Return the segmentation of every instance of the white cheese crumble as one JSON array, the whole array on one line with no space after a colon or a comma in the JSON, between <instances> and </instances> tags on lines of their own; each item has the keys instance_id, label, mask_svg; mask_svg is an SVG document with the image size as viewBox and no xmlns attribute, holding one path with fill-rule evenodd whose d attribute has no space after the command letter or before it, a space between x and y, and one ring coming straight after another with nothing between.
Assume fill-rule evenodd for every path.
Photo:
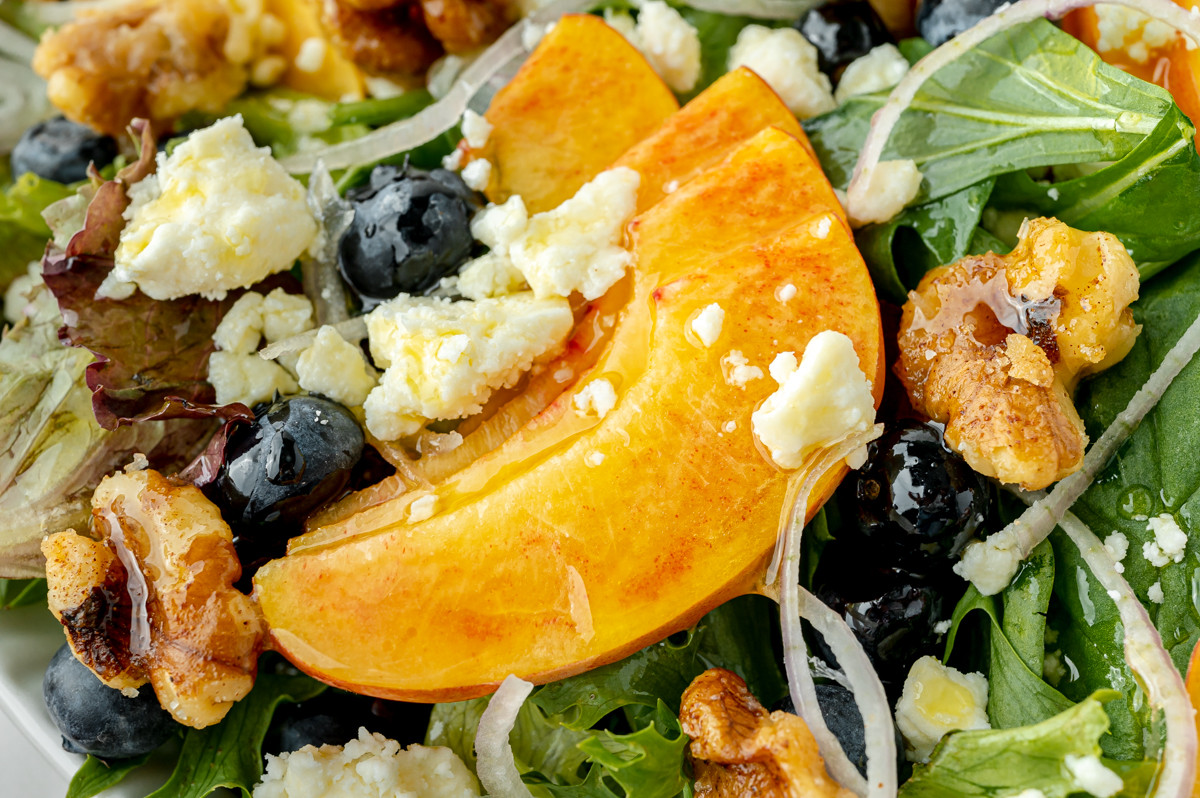
<instances>
[{"instance_id":1,"label":"white cheese crumble","mask_svg":"<svg viewBox=\"0 0 1200 798\"><path fill-rule=\"evenodd\" d=\"M313 345L303 350L300 354L296 365L299 387L307 391L324 395L348 407L360 407L377 383L376 371L368 364L360 348L345 340L332 326L323 326L318 332Z\"/></svg>"},{"instance_id":2,"label":"white cheese crumble","mask_svg":"<svg viewBox=\"0 0 1200 798\"><path fill-rule=\"evenodd\" d=\"M933 631L940 636L945 635L950 629L952 625L952 620L946 619L937 623L933 627Z\"/></svg>"},{"instance_id":3,"label":"white cheese crumble","mask_svg":"<svg viewBox=\"0 0 1200 798\"><path fill-rule=\"evenodd\" d=\"M327 53L327 44L322 37L311 37L306 39L301 43L294 60L295 67L302 72L313 74L319 72L325 60Z\"/></svg>"},{"instance_id":4,"label":"white cheese crumble","mask_svg":"<svg viewBox=\"0 0 1200 798\"><path fill-rule=\"evenodd\" d=\"M1110 798L1123 788L1123 781L1120 776L1103 765L1099 758L1094 755L1078 756L1071 754L1067 754L1064 759L1064 763L1080 789L1089 793L1097 798Z\"/></svg>"},{"instance_id":5,"label":"white cheese crumble","mask_svg":"<svg viewBox=\"0 0 1200 798\"><path fill-rule=\"evenodd\" d=\"M578 414L584 416L593 415L602 420L612 408L616 405L617 397L614 387L610 381L603 378L599 378L590 382L577 392L573 399L574 406Z\"/></svg>"},{"instance_id":6,"label":"white cheese crumble","mask_svg":"<svg viewBox=\"0 0 1200 798\"><path fill-rule=\"evenodd\" d=\"M255 353L241 354L234 352L216 351L209 358L207 379L216 391L216 403L222 405L238 402L249 406L272 399L277 391L284 395L297 393L300 388L292 376L277 362L264 360Z\"/></svg>"},{"instance_id":7,"label":"white cheese crumble","mask_svg":"<svg viewBox=\"0 0 1200 798\"><path fill-rule=\"evenodd\" d=\"M782 468L798 469L811 452L836 442L853 433L867 431L874 421L875 411L870 382L862 371L852 341L840 332L825 330L808 342L800 362L792 352L780 353L770 365L771 376L780 386L752 415L752 430L769 452L774 462Z\"/></svg>"},{"instance_id":8,"label":"white cheese crumble","mask_svg":"<svg viewBox=\"0 0 1200 798\"><path fill-rule=\"evenodd\" d=\"M788 283L778 288L775 293L777 300L784 303L787 303L797 295L797 289L795 285Z\"/></svg>"},{"instance_id":9,"label":"white cheese crumble","mask_svg":"<svg viewBox=\"0 0 1200 798\"><path fill-rule=\"evenodd\" d=\"M574 323L569 304L561 298L538 299L526 292L498 298L455 302L443 299L402 295L376 308L367 318L370 348L375 363L386 369L380 381L364 402L367 427L376 438L387 441L416 433L428 420L461 418L478 412L496 388L511 387L534 364L555 357Z\"/></svg>"},{"instance_id":10,"label":"white cheese crumble","mask_svg":"<svg viewBox=\"0 0 1200 798\"><path fill-rule=\"evenodd\" d=\"M287 270L316 237L318 227L307 207L304 187L279 165L268 148L256 148L237 114L191 134L170 156L159 153L157 172L129 188L131 201L115 255L115 266L100 288L99 296L115 296L135 286L152 299L167 300L198 293L208 298L223 298L229 290L251 285L272 274Z\"/></svg>"},{"instance_id":11,"label":"white cheese crumble","mask_svg":"<svg viewBox=\"0 0 1200 798\"><path fill-rule=\"evenodd\" d=\"M266 773L253 791L253 798L391 798L399 796L426 798L472 798L480 795L478 782L459 757L448 748L411 745L406 751L395 741L359 728L359 737L343 746L306 746L295 752L266 756Z\"/></svg>"},{"instance_id":12,"label":"white cheese crumble","mask_svg":"<svg viewBox=\"0 0 1200 798\"><path fill-rule=\"evenodd\" d=\"M738 426L736 421L731 420L726 422L722 425L723 432L728 433L732 433L737 430Z\"/></svg>"},{"instance_id":13,"label":"white cheese crumble","mask_svg":"<svg viewBox=\"0 0 1200 798\"><path fill-rule=\"evenodd\" d=\"M409 506L409 515L408 519L409 523L417 523L432 517L436 509L437 501L437 495L432 493L420 497L414 500Z\"/></svg>"},{"instance_id":14,"label":"white cheese crumble","mask_svg":"<svg viewBox=\"0 0 1200 798\"><path fill-rule=\"evenodd\" d=\"M462 163L464 155L463 150L457 148L449 154L443 157L441 164L444 169L457 172L462 168Z\"/></svg>"},{"instance_id":15,"label":"white cheese crumble","mask_svg":"<svg viewBox=\"0 0 1200 798\"><path fill-rule=\"evenodd\" d=\"M1109 4L1097 4L1095 8L1099 36L1096 49L1101 53L1122 49L1136 62L1145 63L1150 59L1150 48L1157 49L1167 46L1174 38L1177 32L1174 28L1135 9Z\"/></svg>"},{"instance_id":16,"label":"white cheese crumble","mask_svg":"<svg viewBox=\"0 0 1200 798\"><path fill-rule=\"evenodd\" d=\"M721 360L721 364L724 378L727 385L745 390L746 386L750 381L763 378L764 374L761 368L757 366L750 366L749 361L740 350L730 350Z\"/></svg>"},{"instance_id":17,"label":"white cheese crumble","mask_svg":"<svg viewBox=\"0 0 1200 798\"><path fill-rule=\"evenodd\" d=\"M314 309L311 301L304 294L289 294L281 288L276 288L264 297L261 307L263 336L269 344L306 332L313 328Z\"/></svg>"},{"instance_id":18,"label":"white cheese crumble","mask_svg":"<svg viewBox=\"0 0 1200 798\"><path fill-rule=\"evenodd\" d=\"M1067 675L1067 671L1062 662L1060 649L1052 652L1045 652L1043 660L1043 676L1047 682L1053 686L1057 687L1062 678Z\"/></svg>"},{"instance_id":19,"label":"white cheese crumble","mask_svg":"<svg viewBox=\"0 0 1200 798\"><path fill-rule=\"evenodd\" d=\"M636 24L628 14L606 10L605 21L620 33L643 54L649 64L671 89L677 92L689 92L694 88L701 71L701 45L698 31L684 19L678 11L661 0L650 0L641 5Z\"/></svg>"},{"instance_id":20,"label":"white cheese crumble","mask_svg":"<svg viewBox=\"0 0 1200 798\"><path fill-rule=\"evenodd\" d=\"M1165 600L1165 596L1161 585L1161 581L1157 581L1148 588L1147 598L1152 602L1156 604L1163 604Z\"/></svg>"},{"instance_id":21,"label":"white cheese crumble","mask_svg":"<svg viewBox=\"0 0 1200 798\"><path fill-rule=\"evenodd\" d=\"M461 176L464 182L472 189L478 191L485 191L491 178L492 166L491 162L484 158L478 158L470 162L462 169Z\"/></svg>"},{"instance_id":22,"label":"white cheese crumble","mask_svg":"<svg viewBox=\"0 0 1200 798\"><path fill-rule=\"evenodd\" d=\"M1177 563L1182 561L1187 541L1187 535L1182 530L1172 515L1164 513L1148 519L1148 530L1155 535L1155 541L1145 543L1143 549L1144 556L1157 567L1164 567L1169 560Z\"/></svg>"},{"instance_id":23,"label":"white cheese crumble","mask_svg":"<svg viewBox=\"0 0 1200 798\"><path fill-rule=\"evenodd\" d=\"M239 354L250 354L256 352L262 337L263 325L262 311L263 295L253 291L249 291L239 297L222 318L211 337L220 350Z\"/></svg>"},{"instance_id":24,"label":"white cheese crumble","mask_svg":"<svg viewBox=\"0 0 1200 798\"><path fill-rule=\"evenodd\" d=\"M865 203L853 203L849 211L852 223L857 227L872 223L883 223L897 215L919 194L923 176L911 159L880 161L869 174Z\"/></svg>"},{"instance_id":25,"label":"white cheese crumble","mask_svg":"<svg viewBox=\"0 0 1200 798\"><path fill-rule=\"evenodd\" d=\"M1046 798L1045 793L1037 788L1027 788L1013 797L1016 798Z\"/></svg>"},{"instance_id":26,"label":"white cheese crumble","mask_svg":"<svg viewBox=\"0 0 1200 798\"><path fill-rule=\"evenodd\" d=\"M906 754L910 761L927 762L937 744L946 733L957 730L989 729L990 725L986 713L988 681L981 673L964 674L952 667L945 666L933 656L924 656L914 663L905 681L901 697L896 707L896 723L906 743Z\"/></svg>"},{"instance_id":27,"label":"white cheese crumble","mask_svg":"<svg viewBox=\"0 0 1200 798\"><path fill-rule=\"evenodd\" d=\"M471 149L480 149L485 146L493 129L493 125L483 116L469 109L463 113L461 125L463 135Z\"/></svg>"},{"instance_id":28,"label":"white cheese crumble","mask_svg":"<svg viewBox=\"0 0 1200 798\"><path fill-rule=\"evenodd\" d=\"M984 595L995 595L1009 585L1021 562L1020 542L1015 533L1006 528L991 536L985 541L976 541L969 544L963 549L961 560L953 565L953 571L972 583Z\"/></svg>"},{"instance_id":29,"label":"white cheese crumble","mask_svg":"<svg viewBox=\"0 0 1200 798\"><path fill-rule=\"evenodd\" d=\"M851 62L843 73L835 93L836 102L840 105L852 96L871 93L891 88L900 82L909 69L909 64L894 44L886 43L875 47L867 54Z\"/></svg>"},{"instance_id":30,"label":"white cheese crumble","mask_svg":"<svg viewBox=\"0 0 1200 798\"><path fill-rule=\"evenodd\" d=\"M1115 531L1106 537L1103 543L1106 550L1112 558L1114 562L1114 568L1119 573L1123 573L1125 569L1123 561L1128 552L1130 544L1128 538L1122 533Z\"/></svg>"},{"instance_id":31,"label":"white cheese crumble","mask_svg":"<svg viewBox=\"0 0 1200 798\"><path fill-rule=\"evenodd\" d=\"M752 24L742 29L735 44L729 51L728 69L732 71L743 66L752 70L768 84L795 115L804 119L833 110L836 106L828 77L818 69L817 49L793 28L770 29L764 26Z\"/></svg>"},{"instance_id":32,"label":"white cheese crumble","mask_svg":"<svg viewBox=\"0 0 1200 798\"><path fill-rule=\"evenodd\" d=\"M725 316L725 312L718 303L712 303L701 310L690 322L691 330L706 348L712 347L720 336Z\"/></svg>"}]
</instances>

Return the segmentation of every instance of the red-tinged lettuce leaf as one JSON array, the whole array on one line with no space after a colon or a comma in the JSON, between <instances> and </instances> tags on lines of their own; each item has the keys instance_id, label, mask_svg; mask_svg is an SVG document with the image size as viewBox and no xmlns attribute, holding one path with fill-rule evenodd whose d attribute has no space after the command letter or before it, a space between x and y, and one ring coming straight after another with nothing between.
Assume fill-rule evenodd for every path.
<instances>
[{"instance_id":1,"label":"red-tinged lettuce leaf","mask_svg":"<svg viewBox=\"0 0 1200 798\"><path fill-rule=\"evenodd\" d=\"M141 152L138 160L120 170L112 181L102 182L93 165L88 170L93 183L99 186L97 192L89 204L84 228L74 235L68 244L65 256L86 255L112 257L116 250L125 222L122 215L130 203L126 189L156 171L156 142L149 122L143 119L135 119L130 126L130 134L136 140L141 138Z\"/></svg>"},{"instance_id":2,"label":"red-tinged lettuce leaf","mask_svg":"<svg viewBox=\"0 0 1200 798\"><path fill-rule=\"evenodd\" d=\"M253 416L248 419L241 416L228 419L213 436L204 450L182 471L178 474L179 478L191 482L197 487L203 488L215 481L225 458L225 450L237 427L253 422Z\"/></svg>"}]
</instances>

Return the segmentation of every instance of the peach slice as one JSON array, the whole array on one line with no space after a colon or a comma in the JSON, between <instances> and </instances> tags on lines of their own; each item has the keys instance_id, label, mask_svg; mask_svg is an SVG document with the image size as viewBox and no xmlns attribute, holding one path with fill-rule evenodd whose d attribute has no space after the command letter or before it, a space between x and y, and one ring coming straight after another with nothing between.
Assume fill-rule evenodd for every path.
<instances>
[{"instance_id":1,"label":"peach slice","mask_svg":"<svg viewBox=\"0 0 1200 798\"><path fill-rule=\"evenodd\" d=\"M552 209L568 198L634 144L645 138L679 107L675 97L636 49L598 17L587 15L565 15L544 38L513 79L495 95L485 116L494 128L485 147L470 153L471 157L487 157L494 165L487 193L489 200L499 203L518 193L531 214Z\"/></svg>"},{"instance_id":2,"label":"peach slice","mask_svg":"<svg viewBox=\"0 0 1200 798\"><path fill-rule=\"evenodd\" d=\"M630 167L641 174L638 211L642 212L654 205L664 196L720 161L739 145L766 127L773 126L793 136L812 154L812 147L796 118L766 83L749 69L740 68L723 76L665 121L659 129L622 155L613 165Z\"/></svg>"},{"instance_id":3,"label":"peach slice","mask_svg":"<svg viewBox=\"0 0 1200 798\"><path fill-rule=\"evenodd\" d=\"M285 38L280 51L288 65L280 83L286 87L336 102L348 95L362 96L363 92L363 75L358 68L329 43L321 25L319 9L315 0L266 0L263 9L284 21L286 28ZM320 69L315 72L306 72L297 67L295 61L303 43L310 38L325 40L327 45L325 57Z\"/></svg>"},{"instance_id":4,"label":"peach slice","mask_svg":"<svg viewBox=\"0 0 1200 798\"><path fill-rule=\"evenodd\" d=\"M595 366L528 425L495 450L433 488L436 512L424 522L408 523L409 494L298 538L287 556L262 567L255 578L256 596L270 626L274 646L300 668L328 683L371 695L413 701L451 701L490 693L509 672L542 683L613 661L685 627L728 598L754 591L772 551L787 478L761 457L750 431L750 413L776 386L766 377L737 388L724 381L722 359L733 348L764 370L777 351L800 351L821 330L836 329L850 336L879 393L883 366L879 312L871 281L828 184L801 143L782 131L768 128L633 222L630 232L637 263L627 301ZM577 414L572 401L579 390L595 379L606 379L617 389L618 403L603 419ZM708 350L687 333L691 318L713 301L726 311L723 333ZM841 479L841 473L827 475L807 508L813 513ZM776 299L776 289L790 282L801 290L788 303Z\"/></svg>"}]
</instances>

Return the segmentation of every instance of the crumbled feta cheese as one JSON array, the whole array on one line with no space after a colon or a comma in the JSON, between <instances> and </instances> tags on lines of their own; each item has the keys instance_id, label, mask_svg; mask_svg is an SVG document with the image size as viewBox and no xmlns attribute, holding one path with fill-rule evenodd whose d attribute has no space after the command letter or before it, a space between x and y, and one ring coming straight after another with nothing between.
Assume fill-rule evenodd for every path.
<instances>
[{"instance_id":1,"label":"crumbled feta cheese","mask_svg":"<svg viewBox=\"0 0 1200 798\"><path fill-rule=\"evenodd\" d=\"M1095 8L1099 36L1096 47L1099 53L1122 49L1136 62L1145 63L1150 59L1150 49L1160 49L1171 43L1177 33L1174 28L1133 8L1109 4L1097 4Z\"/></svg>"},{"instance_id":2,"label":"crumbled feta cheese","mask_svg":"<svg viewBox=\"0 0 1200 798\"><path fill-rule=\"evenodd\" d=\"M1047 196L1053 201L1057 201L1060 197L1060 193L1058 189L1052 186L1047 192Z\"/></svg>"},{"instance_id":3,"label":"crumbled feta cheese","mask_svg":"<svg viewBox=\"0 0 1200 798\"><path fill-rule=\"evenodd\" d=\"M1125 534L1115 531L1106 537L1103 543L1106 550L1112 558L1114 562L1114 568L1119 573L1123 573L1125 569L1122 561L1127 555L1129 548L1129 541Z\"/></svg>"},{"instance_id":4,"label":"crumbled feta cheese","mask_svg":"<svg viewBox=\"0 0 1200 798\"><path fill-rule=\"evenodd\" d=\"M269 344L303 333L313 328L314 309L311 301L304 294L289 294L281 288L276 288L264 297L261 309L263 320L263 335Z\"/></svg>"},{"instance_id":5,"label":"crumbled feta cheese","mask_svg":"<svg viewBox=\"0 0 1200 798\"><path fill-rule=\"evenodd\" d=\"M1182 530L1172 515L1164 513L1152 518L1148 519L1148 528L1155 536L1155 543L1146 545L1153 545L1160 558L1165 558L1177 563L1182 561L1187 541L1187 536ZM1146 559L1151 559L1148 553Z\"/></svg>"},{"instance_id":6,"label":"crumbled feta cheese","mask_svg":"<svg viewBox=\"0 0 1200 798\"><path fill-rule=\"evenodd\" d=\"M1161 585L1161 581L1157 581L1149 587L1147 596L1150 601L1157 604L1163 604L1165 600L1165 596Z\"/></svg>"},{"instance_id":7,"label":"crumbled feta cheese","mask_svg":"<svg viewBox=\"0 0 1200 798\"><path fill-rule=\"evenodd\" d=\"M865 203L852 203L849 212L852 224L857 227L872 223L884 223L897 215L919 194L923 176L911 159L880 161L869 174Z\"/></svg>"},{"instance_id":8,"label":"crumbled feta cheese","mask_svg":"<svg viewBox=\"0 0 1200 798\"><path fill-rule=\"evenodd\" d=\"M952 621L950 619L946 619L933 625L933 630L938 636L944 635L949 631L952 625Z\"/></svg>"},{"instance_id":9,"label":"crumbled feta cheese","mask_svg":"<svg viewBox=\"0 0 1200 798\"><path fill-rule=\"evenodd\" d=\"M1052 652L1045 652L1043 660L1043 676L1047 682L1053 686L1057 686L1062 679L1067 673L1061 659L1061 651L1056 650Z\"/></svg>"},{"instance_id":10,"label":"crumbled feta cheese","mask_svg":"<svg viewBox=\"0 0 1200 798\"><path fill-rule=\"evenodd\" d=\"M771 29L761 25L751 24L742 29L736 42L729 52L728 67L730 71L743 66L750 68L770 86L793 113L803 119L833 110L836 106L828 77L818 69L817 49L793 28Z\"/></svg>"},{"instance_id":11,"label":"crumbled feta cheese","mask_svg":"<svg viewBox=\"0 0 1200 798\"><path fill-rule=\"evenodd\" d=\"M420 497L414 500L409 507L409 523L417 523L426 520L432 516L436 510L437 500L437 495L432 493Z\"/></svg>"},{"instance_id":12,"label":"crumbled feta cheese","mask_svg":"<svg viewBox=\"0 0 1200 798\"><path fill-rule=\"evenodd\" d=\"M262 307L264 296L252 290L239 297L222 318L211 337L221 351L241 354L251 354L257 351L262 336L263 326Z\"/></svg>"},{"instance_id":13,"label":"crumbled feta cheese","mask_svg":"<svg viewBox=\"0 0 1200 798\"><path fill-rule=\"evenodd\" d=\"M984 595L995 595L1009 585L1021 562L1020 543L1015 533L1007 528L991 536L985 541L976 541L969 544L964 548L959 562L955 563L952 570L973 584Z\"/></svg>"},{"instance_id":14,"label":"crumbled feta cheese","mask_svg":"<svg viewBox=\"0 0 1200 798\"><path fill-rule=\"evenodd\" d=\"M403 95L407 91L405 87L387 78L364 75L363 80L368 95L375 99L391 99Z\"/></svg>"},{"instance_id":15,"label":"crumbled feta cheese","mask_svg":"<svg viewBox=\"0 0 1200 798\"><path fill-rule=\"evenodd\" d=\"M487 253L466 265L458 275L457 284L458 292L463 296L473 300L504 296L522 291L525 285L525 278L512 264L508 258L492 253Z\"/></svg>"},{"instance_id":16,"label":"crumbled feta cheese","mask_svg":"<svg viewBox=\"0 0 1200 798\"><path fill-rule=\"evenodd\" d=\"M673 179L664 184L663 188L664 194L671 194L678 190L680 186L680 181L677 179Z\"/></svg>"},{"instance_id":17,"label":"crumbled feta cheese","mask_svg":"<svg viewBox=\"0 0 1200 798\"><path fill-rule=\"evenodd\" d=\"M474 238L488 246L491 251L465 265L459 273L457 286L460 293L467 298L476 300L515 293L521 290L525 284L524 275L513 266L508 254L510 245L524 233L528 223L528 214L520 195L514 195L501 205L491 204L476 214L471 223L471 230Z\"/></svg>"},{"instance_id":18,"label":"crumbled feta cheese","mask_svg":"<svg viewBox=\"0 0 1200 798\"><path fill-rule=\"evenodd\" d=\"M731 420L722 425L723 432L728 433L732 433L736 431L738 426L736 421Z\"/></svg>"},{"instance_id":19,"label":"crumbled feta cheese","mask_svg":"<svg viewBox=\"0 0 1200 798\"><path fill-rule=\"evenodd\" d=\"M813 229L813 233L816 238L823 240L827 238L832 228L832 216L826 215L819 219L816 223Z\"/></svg>"},{"instance_id":20,"label":"crumbled feta cheese","mask_svg":"<svg viewBox=\"0 0 1200 798\"><path fill-rule=\"evenodd\" d=\"M852 96L871 93L891 88L900 82L909 69L909 64L894 44L886 43L875 47L867 54L851 62L843 73L835 93L835 98L839 106Z\"/></svg>"},{"instance_id":21,"label":"crumbled feta cheese","mask_svg":"<svg viewBox=\"0 0 1200 798\"><path fill-rule=\"evenodd\" d=\"M466 185L475 191L484 191L487 187L491 177L492 163L485 158L478 158L470 162L462 169L461 176Z\"/></svg>"},{"instance_id":22,"label":"crumbled feta cheese","mask_svg":"<svg viewBox=\"0 0 1200 798\"><path fill-rule=\"evenodd\" d=\"M222 405L239 402L248 406L272 399L277 391L284 395L298 393L299 386L290 374L276 362L265 360L256 354L241 354L234 352L216 351L209 358L207 379L216 391L216 403Z\"/></svg>"},{"instance_id":23,"label":"crumbled feta cheese","mask_svg":"<svg viewBox=\"0 0 1200 798\"><path fill-rule=\"evenodd\" d=\"M650 0L641 5L636 24L628 13L605 10L605 21L620 33L643 54L649 64L671 89L678 92L689 92L694 88L701 72L701 47L698 31L684 19L678 11L660 0Z\"/></svg>"},{"instance_id":24,"label":"crumbled feta cheese","mask_svg":"<svg viewBox=\"0 0 1200 798\"><path fill-rule=\"evenodd\" d=\"M748 360L740 350L732 350L721 358L722 371L726 384L745 390L747 383L753 380L760 379L764 376L762 369L757 366L750 366Z\"/></svg>"},{"instance_id":25,"label":"crumbled feta cheese","mask_svg":"<svg viewBox=\"0 0 1200 798\"><path fill-rule=\"evenodd\" d=\"M610 380L600 378L590 382L577 392L573 399L574 405L577 413L584 416L595 415L602 420L616 404L617 396L614 388Z\"/></svg>"},{"instance_id":26,"label":"crumbled feta cheese","mask_svg":"<svg viewBox=\"0 0 1200 798\"><path fill-rule=\"evenodd\" d=\"M777 300L784 303L788 302L797 295L797 289L795 285L788 283L778 288L775 293Z\"/></svg>"},{"instance_id":27,"label":"crumbled feta cheese","mask_svg":"<svg viewBox=\"0 0 1200 798\"><path fill-rule=\"evenodd\" d=\"M266 773L253 791L253 798L392 798L399 796L426 798L472 798L480 795L478 782L459 757L449 748L412 745L405 751L397 742L359 728L359 737L343 746L306 746L295 752L266 756Z\"/></svg>"},{"instance_id":28,"label":"crumbled feta cheese","mask_svg":"<svg viewBox=\"0 0 1200 798\"><path fill-rule=\"evenodd\" d=\"M485 146L494 126L483 116L469 109L464 112L461 124L462 133L468 144L472 149L480 149Z\"/></svg>"},{"instance_id":29,"label":"crumbled feta cheese","mask_svg":"<svg viewBox=\"0 0 1200 798\"><path fill-rule=\"evenodd\" d=\"M223 298L228 290L251 285L274 273L287 270L317 235L317 225L307 207L304 187L284 170L266 148L257 148L237 115L191 134L169 157L160 152L157 172L129 188L131 203L124 215L127 223L121 233L113 270L101 287L100 296L113 296L105 287L119 288L122 283L134 283L150 298L165 300L198 293L209 298Z\"/></svg>"},{"instance_id":30,"label":"crumbled feta cheese","mask_svg":"<svg viewBox=\"0 0 1200 798\"><path fill-rule=\"evenodd\" d=\"M441 164L443 169L456 172L462 168L462 163L464 155L464 150L457 148L448 155L443 157Z\"/></svg>"},{"instance_id":31,"label":"crumbled feta cheese","mask_svg":"<svg viewBox=\"0 0 1200 798\"><path fill-rule=\"evenodd\" d=\"M690 322L691 330L706 348L712 346L718 339L722 329L725 313L718 303L712 303L704 308Z\"/></svg>"},{"instance_id":32,"label":"crumbled feta cheese","mask_svg":"<svg viewBox=\"0 0 1200 798\"><path fill-rule=\"evenodd\" d=\"M911 761L927 762L936 745L946 733L956 730L990 729L990 725L986 713L988 681L981 673L964 674L952 667L945 666L933 656L924 656L914 663L905 681L901 697L896 707L896 723L906 743L906 754Z\"/></svg>"},{"instance_id":33,"label":"crumbled feta cheese","mask_svg":"<svg viewBox=\"0 0 1200 798\"><path fill-rule=\"evenodd\" d=\"M507 256L508 249L526 230L529 220L528 213L520 195L514 195L502 204L490 204L474 216L471 222L471 232L473 237L493 250Z\"/></svg>"},{"instance_id":34,"label":"crumbled feta cheese","mask_svg":"<svg viewBox=\"0 0 1200 798\"><path fill-rule=\"evenodd\" d=\"M1124 786L1122 778L1104 765L1096 755L1077 756L1069 753L1064 759L1064 763L1080 789L1098 798L1109 798L1119 792Z\"/></svg>"},{"instance_id":35,"label":"crumbled feta cheese","mask_svg":"<svg viewBox=\"0 0 1200 798\"><path fill-rule=\"evenodd\" d=\"M587 464L592 467L597 467L603 463L606 457L602 452L595 451L588 454L585 459Z\"/></svg>"},{"instance_id":36,"label":"crumbled feta cheese","mask_svg":"<svg viewBox=\"0 0 1200 798\"><path fill-rule=\"evenodd\" d=\"M826 330L810 339L799 364L794 353L786 352L777 356L770 366L771 377L781 386L752 415L752 424L755 435L769 451L774 462L782 468L799 468L811 452L840 440L852 433L867 431L874 421L875 411L871 384L861 369L858 356L850 339L842 333Z\"/></svg>"},{"instance_id":37,"label":"crumbled feta cheese","mask_svg":"<svg viewBox=\"0 0 1200 798\"><path fill-rule=\"evenodd\" d=\"M314 344L300 353L296 366L299 388L326 396L348 407L361 406L377 383L376 373L368 363L359 347L347 341L332 326L324 326L318 331Z\"/></svg>"},{"instance_id":38,"label":"crumbled feta cheese","mask_svg":"<svg viewBox=\"0 0 1200 798\"><path fill-rule=\"evenodd\" d=\"M301 43L294 60L295 67L302 72L314 74L320 71L326 57L328 48L326 42L323 38L314 36L306 39Z\"/></svg>"},{"instance_id":39,"label":"crumbled feta cheese","mask_svg":"<svg viewBox=\"0 0 1200 798\"><path fill-rule=\"evenodd\" d=\"M492 299L452 302L446 299L402 295L376 308L367 318L370 347L375 362L387 370L364 404L367 427L376 438L387 441L415 433L430 419L456 419L478 412L496 388L513 386L524 371L556 355L574 323L569 304L562 298L538 299L526 292ZM459 343L443 348L449 338L461 343L460 335L469 340L456 359L447 359Z\"/></svg>"}]
</instances>

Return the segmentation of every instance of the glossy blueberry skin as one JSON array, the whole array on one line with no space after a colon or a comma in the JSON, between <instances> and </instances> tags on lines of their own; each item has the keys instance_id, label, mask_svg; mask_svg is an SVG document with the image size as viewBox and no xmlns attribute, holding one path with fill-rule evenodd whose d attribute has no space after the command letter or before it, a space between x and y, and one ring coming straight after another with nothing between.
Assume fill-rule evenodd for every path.
<instances>
[{"instance_id":1,"label":"glossy blueberry skin","mask_svg":"<svg viewBox=\"0 0 1200 798\"><path fill-rule=\"evenodd\" d=\"M354 220L339 244L339 267L344 277L368 306L392 298L401 293L420 294L436 286L440 279L454 273L468 259L475 244L470 231L470 218L482 203L456 173L441 169L429 171L381 165L372 170L369 184L347 194L355 213Z\"/></svg>"},{"instance_id":2,"label":"glossy blueberry skin","mask_svg":"<svg viewBox=\"0 0 1200 798\"><path fill-rule=\"evenodd\" d=\"M898 422L868 447L868 461L853 477L853 488L857 506L859 534L866 538L865 546L877 560L889 565L899 565L920 573L937 570L952 562L974 535L989 511L990 493L985 479L970 468L964 460L945 446L939 429L932 425L909 420Z\"/></svg>"},{"instance_id":3,"label":"glossy blueberry skin","mask_svg":"<svg viewBox=\"0 0 1200 798\"><path fill-rule=\"evenodd\" d=\"M85 666L77 660L65 643L55 654L46 670L43 681L43 698L49 714L62 735L64 749L70 752L89 754L105 760L137 757L155 750L169 738L178 727L171 715L161 708L154 692L149 685L143 686L136 698L128 698L119 690L106 686Z\"/></svg>"},{"instance_id":4,"label":"glossy blueberry skin","mask_svg":"<svg viewBox=\"0 0 1200 798\"><path fill-rule=\"evenodd\" d=\"M280 745L282 752L294 752L308 745L312 745L319 748L323 745L336 745L340 746L357 737L359 728L346 719L324 714L285 720L280 729Z\"/></svg>"},{"instance_id":5,"label":"glossy blueberry skin","mask_svg":"<svg viewBox=\"0 0 1200 798\"><path fill-rule=\"evenodd\" d=\"M864 723L851 691L838 684L816 684L815 688L818 704L827 727L837 738L847 757L865 778L867 758ZM791 696L786 696L771 708L797 715ZM898 729L896 735L898 769L904 765L904 747Z\"/></svg>"},{"instance_id":6,"label":"glossy blueberry skin","mask_svg":"<svg viewBox=\"0 0 1200 798\"><path fill-rule=\"evenodd\" d=\"M29 171L43 178L66 184L86 180L89 163L94 162L99 169L111 163L118 153L116 142L113 138L99 134L87 127L59 117L35 124L25 131L11 153L11 166L13 175L18 176Z\"/></svg>"},{"instance_id":7,"label":"glossy blueberry skin","mask_svg":"<svg viewBox=\"0 0 1200 798\"><path fill-rule=\"evenodd\" d=\"M892 37L875 11L866 0L850 0L846 2L834 2L809 10L796 25L803 36L818 49L818 65L822 72L833 74L837 69L866 54L876 46L894 41Z\"/></svg>"},{"instance_id":8,"label":"glossy blueberry skin","mask_svg":"<svg viewBox=\"0 0 1200 798\"><path fill-rule=\"evenodd\" d=\"M922 0L918 8L916 23L919 34L930 44L937 47L966 30L993 13L1001 6L1005 4L1006 0Z\"/></svg>"},{"instance_id":9,"label":"glossy blueberry skin","mask_svg":"<svg viewBox=\"0 0 1200 798\"><path fill-rule=\"evenodd\" d=\"M224 462L211 489L224 517L239 538L290 538L310 512L339 495L361 457L365 443L364 434L352 414L340 404L318 396L295 396L256 408L256 422L235 432L226 450Z\"/></svg>"}]
</instances>

